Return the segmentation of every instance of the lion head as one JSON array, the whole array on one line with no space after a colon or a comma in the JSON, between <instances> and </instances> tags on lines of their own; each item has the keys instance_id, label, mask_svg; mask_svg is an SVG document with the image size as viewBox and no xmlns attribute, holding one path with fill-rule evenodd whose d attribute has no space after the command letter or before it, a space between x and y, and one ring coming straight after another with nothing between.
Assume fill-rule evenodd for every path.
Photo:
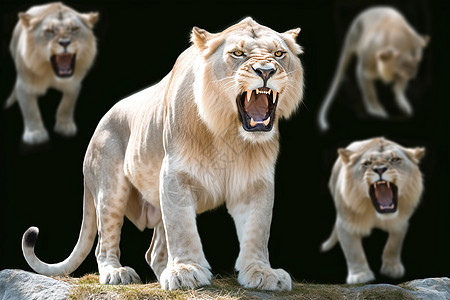
<instances>
[{"instance_id":1,"label":"lion head","mask_svg":"<svg viewBox=\"0 0 450 300\"><path fill-rule=\"evenodd\" d=\"M371 140L362 147L349 147L345 149L339 149L339 154L346 170L346 194L350 197L364 198L366 202L370 199L377 213L382 214L395 214L401 205L416 206L423 188L422 177L418 164L425 152L425 148L405 148L391 141L381 138L376 138ZM402 201L406 203L399 204Z\"/></svg>"},{"instance_id":2,"label":"lion head","mask_svg":"<svg viewBox=\"0 0 450 300\"><path fill-rule=\"evenodd\" d=\"M53 3L49 5L36 6L25 13L19 13L20 21L25 30L27 38L27 53L22 57L29 68L35 70L37 74L42 73L35 69L52 69L55 76L59 78L69 78L77 74L82 76L92 63L96 53L96 42L92 29L98 18L98 13L93 13L81 14L70 8L60 3Z\"/></svg>"},{"instance_id":3,"label":"lion head","mask_svg":"<svg viewBox=\"0 0 450 300\"><path fill-rule=\"evenodd\" d=\"M429 40L429 36L414 36L412 41L397 41L398 45L396 46L390 45L377 52L377 65L378 71L384 81L389 82L393 80L408 80L416 76L417 70L422 58L423 49L425 48Z\"/></svg>"},{"instance_id":4,"label":"lion head","mask_svg":"<svg viewBox=\"0 0 450 300\"><path fill-rule=\"evenodd\" d=\"M259 142L269 140L275 136L273 128L277 126L278 118L287 117L297 108L301 100L303 92L303 70L302 65L297 55L303 52L295 40L300 31L299 28L280 33L259 24L249 17L218 34L213 34L194 26L191 39L200 52L200 65L194 85L195 100L199 109L200 115L211 131L220 134L238 125L240 136L247 140Z\"/></svg>"}]
</instances>

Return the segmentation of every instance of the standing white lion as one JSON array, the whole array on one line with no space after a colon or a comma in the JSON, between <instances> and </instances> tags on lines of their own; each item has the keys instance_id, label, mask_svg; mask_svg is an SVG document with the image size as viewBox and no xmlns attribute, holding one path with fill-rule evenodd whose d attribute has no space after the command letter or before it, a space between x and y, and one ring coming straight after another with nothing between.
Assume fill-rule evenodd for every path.
<instances>
[{"instance_id":1,"label":"standing white lion","mask_svg":"<svg viewBox=\"0 0 450 300\"><path fill-rule=\"evenodd\" d=\"M416 75L422 57L422 53L429 41L429 37L420 35L414 30L401 13L391 7L374 7L366 10L356 17L348 30L335 74L328 92L320 108L318 119L320 130L327 130L329 126L327 120L328 111L353 56L358 58L357 69L357 80L362 93L363 102L368 113L376 117L387 118L388 114L379 102L374 82L379 79L386 83L391 83L397 105L407 115L412 115L413 110L405 95L408 81Z\"/></svg>"},{"instance_id":2,"label":"standing white lion","mask_svg":"<svg viewBox=\"0 0 450 300\"><path fill-rule=\"evenodd\" d=\"M380 137L352 143L345 149L339 149L339 157L334 165L329 183L329 187L334 200L337 212L336 222L331 235L327 241L322 244L322 251L327 251L339 242L346 258L348 270L347 283L363 283L376 279L369 266L362 245L362 237L369 235L373 228L379 228L389 232L389 237L383 252L381 273L392 278L401 278L404 274L404 267L401 261L401 253L403 242L407 232L409 220L419 202L423 190L422 175L419 169L418 165L425 153L425 148L405 148L391 141Z\"/></svg>"},{"instance_id":3,"label":"standing white lion","mask_svg":"<svg viewBox=\"0 0 450 300\"><path fill-rule=\"evenodd\" d=\"M295 40L300 29L279 33L248 18L216 35L194 26L191 38L193 45L181 54L169 74L158 83L117 103L101 120L89 144L84 163L84 180L85 184L83 222L78 242L72 253L65 261L54 265L41 262L33 252L38 228L30 228L23 237L23 249L26 260L35 271L46 275L70 273L78 267L90 252L98 229L98 242L96 254L101 284L122 284L138 282L140 278L132 268L121 266L119 244L123 219L126 215L139 229L154 228L154 234L146 258L164 289L191 288L211 284L210 266L203 252L196 224L196 214L225 204L235 223L240 244L240 251L235 267L239 273L238 280L244 287L271 290L291 290L291 278L285 270L272 268L269 261L268 244L274 197L274 181L275 164L279 149L279 120L290 116L298 106L303 94L303 68L297 55L302 52Z\"/></svg>"},{"instance_id":4,"label":"standing white lion","mask_svg":"<svg viewBox=\"0 0 450 300\"><path fill-rule=\"evenodd\" d=\"M48 133L44 126L38 106L38 97L46 93L48 88L54 88L63 92L63 97L59 105L56 116L55 131L65 136L72 136L76 134L77 128L74 119L74 111L77 98L81 88L81 82L92 64L96 54L96 42L92 29L98 18L98 13L81 14L61 3L51 3L43 5L34 6L24 13L19 13L19 21L15 27L10 45L10 51L14 61L17 74L15 85L5 105L6 109L18 101L22 113L24 124L24 132L22 138L25 143L36 144L44 142L49 139Z\"/></svg>"}]
</instances>

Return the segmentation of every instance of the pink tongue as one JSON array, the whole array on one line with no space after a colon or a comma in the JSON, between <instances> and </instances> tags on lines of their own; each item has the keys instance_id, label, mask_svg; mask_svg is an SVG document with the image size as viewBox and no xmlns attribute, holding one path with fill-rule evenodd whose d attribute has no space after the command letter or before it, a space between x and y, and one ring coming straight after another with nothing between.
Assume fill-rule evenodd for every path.
<instances>
[{"instance_id":1,"label":"pink tongue","mask_svg":"<svg viewBox=\"0 0 450 300\"><path fill-rule=\"evenodd\" d=\"M61 54L56 56L56 62L59 69L66 70L71 68L72 54Z\"/></svg>"},{"instance_id":2,"label":"pink tongue","mask_svg":"<svg viewBox=\"0 0 450 300\"><path fill-rule=\"evenodd\" d=\"M393 193L391 189L389 188L387 184L379 184L376 186L375 193L377 201L380 205L381 206L390 206L393 202Z\"/></svg>"},{"instance_id":3,"label":"pink tongue","mask_svg":"<svg viewBox=\"0 0 450 300\"><path fill-rule=\"evenodd\" d=\"M250 101L244 100L245 103L244 106L246 110L248 115L256 121L261 121L265 120L266 115L268 111L268 98L266 94L258 94L257 96L255 91L253 91L252 94Z\"/></svg>"}]
</instances>

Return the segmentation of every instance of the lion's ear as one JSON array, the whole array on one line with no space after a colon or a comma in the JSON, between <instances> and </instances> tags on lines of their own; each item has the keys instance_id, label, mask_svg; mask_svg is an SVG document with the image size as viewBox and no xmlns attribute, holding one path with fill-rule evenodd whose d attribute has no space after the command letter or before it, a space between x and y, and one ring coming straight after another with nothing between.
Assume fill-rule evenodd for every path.
<instances>
[{"instance_id":1,"label":"lion's ear","mask_svg":"<svg viewBox=\"0 0 450 300\"><path fill-rule=\"evenodd\" d=\"M341 159L344 163L344 164L348 164L350 160L350 156L355 153L353 151L343 148L339 148L338 151L339 154Z\"/></svg>"},{"instance_id":2,"label":"lion's ear","mask_svg":"<svg viewBox=\"0 0 450 300\"><path fill-rule=\"evenodd\" d=\"M301 30L301 28L294 28L296 29L292 29L287 31L282 34L290 36L295 40L296 40Z\"/></svg>"},{"instance_id":3,"label":"lion's ear","mask_svg":"<svg viewBox=\"0 0 450 300\"><path fill-rule=\"evenodd\" d=\"M303 52L302 47L296 43L296 39L301 30L300 28L296 28L287 31L281 34L286 43L294 54L297 55L302 54Z\"/></svg>"},{"instance_id":4,"label":"lion's ear","mask_svg":"<svg viewBox=\"0 0 450 300\"><path fill-rule=\"evenodd\" d=\"M385 62L386 62L392 59L398 55L398 50L392 46L389 46L377 52L377 57L381 60Z\"/></svg>"},{"instance_id":5,"label":"lion's ear","mask_svg":"<svg viewBox=\"0 0 450 300\"><path fill-rule=\"evenodd\" d=\"M81 18L87 27L88 26L89 28L93 28L93 27L97 22L99 18L99 13L97 12L90 12L92 13L87 13L81 14Z\"/></svg>"},{"instance_id":6,"label":"lion's ear","mask_svg":"<svg viewBox=\"0 0 450 300\"><path fill-rule=\"evenodd\" d=\"M423 35L421 36L422 42L422 47L426 47L429 44L430 40L430 36L428 35Z\"/></svg>"},{"instance_id":7,"label":"lion's ear","mask_svg":"<svg viewBox=\"0 0 450 300\"><path fill-rule=\"evenodd\" d=\"M194 26L192 30L191 38L191 42L197 47L201 50L204 50L206 47L206 43L215 36L212 34L205 30Z\"/></svg>"},{"instance_id":8,"label":"lion's ear","mask_svg":"<svg viewBox=\"0 0 450 300\"><path fill-rule=\"evenodd\" d=\"M18 16L20 21L23 26L29 30L31 30L35 29L38 24L42 21L42 17L36 17L31 15L27 13L19 13Z\"/></svg>"},{"instance_id":9,"label":"lion's ear","mask_svg":"<svg viewBox=\"0 0 450 300\"><path fill-rule=\"evenodd\" d=\"M28 28L30 26L31 20L34 17L29 14L20 12L18 15L20 21L25 28Z\"/></svg>"},{"instance_id":10,"label":"lion's ear","mask_svg":"<svg viewBox=\"0 0 450 300\"><path fill-rule=\"evenodd\" d=\"M423 147L419 147L415 148L410 148L406 149L406 153L412 161L416 163L416 164L420 162L420 161L425 155L425 148Z\"/></svg>"}]
</instances>

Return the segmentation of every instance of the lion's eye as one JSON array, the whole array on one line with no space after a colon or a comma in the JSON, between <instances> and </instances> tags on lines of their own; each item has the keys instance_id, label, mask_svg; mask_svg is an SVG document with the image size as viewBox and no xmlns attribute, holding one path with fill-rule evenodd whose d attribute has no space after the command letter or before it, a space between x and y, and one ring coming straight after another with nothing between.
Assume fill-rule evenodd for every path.
<instances>
[{"instance_id":1,"label":"lion's eye","mask_svg":"<svg viewBox=\"0 0 450 300\"><path fill-rule=\"evenodd\" d=\"M279 51L274 52L274 56L278 58L280 58L284 56L285 52L278 50Z\"/></svg>"},{"instance_id":2,"label":"lion's eye","mask_svg":"<svg viewBox=\"0 0 450 300\"><path fill-rule=\"evenodd\" d=\"M47 28L45 29L44 30L45 34L49 36L55 35L53 34L55 33L53 28Z\"/></svg>"},{"instance_id":3,"label":"lion's eye","mask_svg":"<svg viewBox=\"0 0 450 300\"><path fill-rule=\"evenodd\" d=\"M368 160L365 161L361 164L365 167L367 167L371 165L372 163L372 161Z\"/></svg>"},{"instance_id":4,"label":"lion's eye","mask_svg":"<svg viewBox=\"0 0 450 300\"><path fill-rule=\"evenodd\" d=\"M74 33L78 32L80 28L78 26L74 26L71 28L71 32Z\"/></svg>"},{"instance_id":5,"label":"lion's eye","mask_svg":"<svg viewBox=\"0 0 450 300\"><path fill-rule=\"evenodd\" d=\"M400 162L401 158L397 157L392 157L390 161L394 163L396 163Z\"/></svg>"},{"instance_id":6,"label":"lion's eye","mask_svg":"<svg viewBox=\"0 0 450 300\"><path fill-rule=\"evenodd\" d=\"M235 50L237 51L233 51L232 54L233 56L238 57L242 57L244 56L244 52L239 50Z\"/></svg>"}]
</instances>

